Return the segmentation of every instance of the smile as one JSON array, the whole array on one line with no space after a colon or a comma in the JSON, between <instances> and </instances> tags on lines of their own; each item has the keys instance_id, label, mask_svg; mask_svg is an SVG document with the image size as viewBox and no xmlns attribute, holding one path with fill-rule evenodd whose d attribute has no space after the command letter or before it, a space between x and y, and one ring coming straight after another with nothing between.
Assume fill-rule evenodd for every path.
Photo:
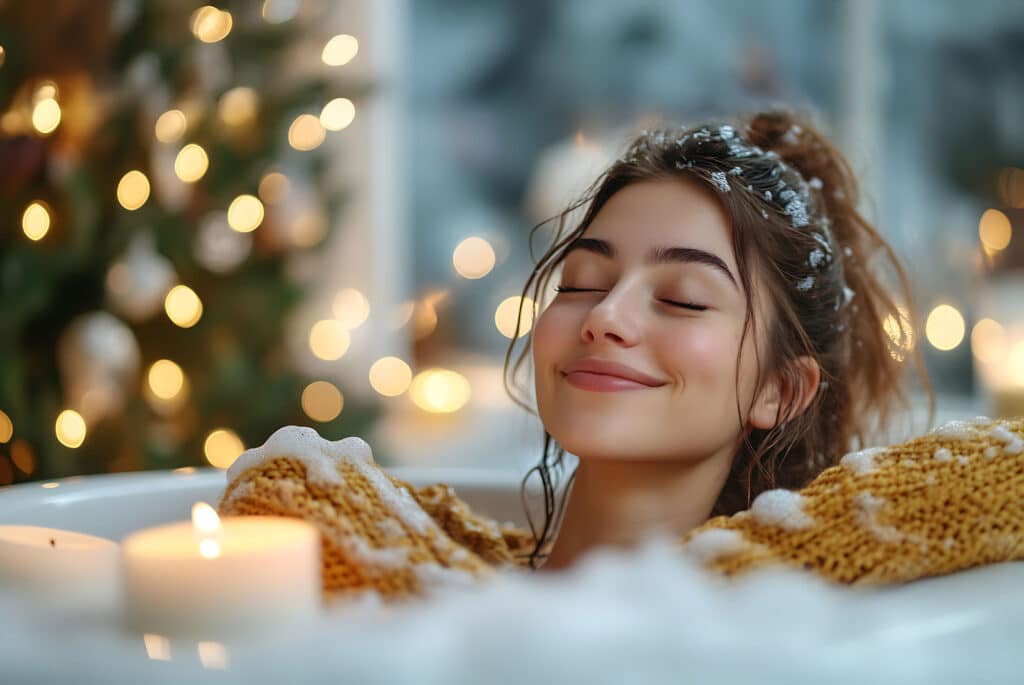
<instances>
[{"instance_id":1,"label":"smile","mask_svg":"<svg viewBox=\"0 0 1024 685\"><path fill-rule=\"evenodd\" d=\"M576 371L562 375L568 383L579 389L596 392L613 392L643 390L661 386L653 386L617 376L583 371Z\"/></svg>"}]
</instances>

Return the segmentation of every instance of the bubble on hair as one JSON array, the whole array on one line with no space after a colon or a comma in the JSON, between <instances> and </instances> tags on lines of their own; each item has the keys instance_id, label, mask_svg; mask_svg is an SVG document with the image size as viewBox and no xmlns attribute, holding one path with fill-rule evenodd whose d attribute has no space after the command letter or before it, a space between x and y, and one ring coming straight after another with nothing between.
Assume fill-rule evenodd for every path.
<instances>
[{"instance_id":1,"label":"bubble on hair","mask_svg":"<svg viewBox=\"0 0 1024 685\"><path fill-rule=\"evenodd\" d=\"M738 176L742 175L743 171L741 167L737 166L735 166L729 170L729 174L734 176Z\"/></svg>"},{"instance_id":2,"label":"bubble on hair","mask_svg":"<svg viewBox=\"0 0 1024 685\"><path fill-rule=\"evenodd\" d=\"M731 192L731 187L726 177L725 172L719 171L714 171L710 176L712 183L722 192Z\"/></svg>"},{"instance_id":3,"label":"bubble on hair","mask_svg":"<svg viewBox=\"0 0 1024 685\"><path fill-rule=\"evenodd\" d=\"M821 179L817 177L812 177L808 182L809 186L814 189L819 190L823 188L823 183Z\"/></svg>"},{"instance_id":4,"label":"bubble on hair","mask_svg":"<svg viewBox=\"0 0 1024 685\"><path fill-rule=\"evenodd\" d=\"M804 278L797 281L796 286L797 290L804 292L809 291L814 285L816 279L812 276L808 276Z\"/></svg>"},{"instance_id":5,"label":"bubble on hair","mask_svg":"<svg viewBox=\"0 0 1024 685\"><path fill-rule=\"evenodd\" d=\"M821 248L815 248L810 253L808 257L808 262L811 267L817 269L824 263L826 262L826 256L824 252Z\"/></svg>"}]
</instances>

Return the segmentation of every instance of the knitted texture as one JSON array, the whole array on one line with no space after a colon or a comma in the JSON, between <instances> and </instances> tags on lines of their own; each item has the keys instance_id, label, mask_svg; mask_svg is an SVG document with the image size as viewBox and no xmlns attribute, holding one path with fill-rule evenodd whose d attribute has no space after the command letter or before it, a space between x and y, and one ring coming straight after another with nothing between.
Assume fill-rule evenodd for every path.
<instances>
[{"instance_id":1,"label":"knitted texture","mask_svg":"<svg viewBox=\"0 0 1024 685\"><path fill-rule=\"evenodd\" d=\"M857 585L893 584L1024 557L1024 418L998 422L981 417L973 421L955 421L905 443L851 453L799 491L771 490L758 495L750 509L728 517L716 517L680 538L682 552L712 571L732 577L771 564L806 569L838 583ZM476 514L445 484L416 488L382 471L369 456L369 447L355 437L329 444L310 430L287 426L273 435L263 447L247 451L232 468L220 508L221 515L277 515L307 519L321 530L323 541L323 584L327 596L376 591L387 600L423 595L438 584L477 582L500 569L525 567L534 543L532 534ZM348 456L363 449L364 456Z\"/></svg>"},{"instance_id":2,"label":"knitted texture","mask_svg":"<svg viewBox=\"0 0 1024 685\"><path fill-rule=\"evenodd\" d=\"M688 533L683 540L683 550L711 570L731 576L772 564L808 569L836 582L857 585L891 584L958 571L980 565L1024 558L1024 418L998 422L980 417L973 421L953 421L926 435L898 445L849 454L800 491L772 490L757 496L750 509L728 517L717 517Z\"/></svg>"},{"instance_id":3,"label":"knitted texture","mask_svg":"<svg viewBox=\"0 0 1024 685\"><path fill-rule=\"evenodd\" d=\"M286 456L270 459L244 471L228 485L219 506L220 515L271 515L302 518L317 526L322 534L323 589L328 598L374 590L387 600L425 594L432 586L470 582L494 573L494 568L514 563L529 534L498 525L489 519L473 514L448 486L438 485L417 489L383 472L376 465L340 460L336 466L341 483L326 483L307 478L307 468L302 460ZM377 473L377 478L368 477L368 470Z\"/></svg>"}]
</instances>

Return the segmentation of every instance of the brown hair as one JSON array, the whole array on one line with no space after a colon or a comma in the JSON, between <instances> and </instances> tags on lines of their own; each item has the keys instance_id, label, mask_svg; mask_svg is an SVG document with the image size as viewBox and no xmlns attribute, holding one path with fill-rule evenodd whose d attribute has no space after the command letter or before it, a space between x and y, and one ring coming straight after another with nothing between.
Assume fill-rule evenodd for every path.
<instances>
[{"instance_id":1,"label":"brown hair","mask_svg":"<svg viewBox=\"0 0 1024 685\"><path fill-rule=\"evenodd\" d=\"M806 354L818 362L822 382L806 410L790 416L796 397L779 409L775 428L752 431L745 435L712 513L725 516L746 508L759 493L777 487L800 488L849 450L867 445L874 429L887 430L898 408L908 408L904 363L911 358L934 410L934 400L923 363L913 344L914 310L907 278L892 248L858 210L858 186L847 161L804 114L778 110L684 129L645 131L594 183L583 197L556 217L532 228L530 246L537 229L557 219L556 235L525 283L522 294L538 303L572 242L581 236L610 197L627 185L649 179L694 178L718 198L731 218L733 246L746 298L744 336L758 333L751 292L754 272L760 274L772 296L765 359L758 358L757 390L768 374L777 373L792 387L799 387L795 359ZM564 451L545 430L544 455L523 480L524 507L527 482L534 473L540 477L544 498L545 520L541 532L530 522L536 542L530 562L535 565L544 545L553 537L561 512L555 508L556 481L551 470L562 470ZM898 295L894 299L875 270L879 266L890 266ZM571 214L582 207L586 212L578 225L563 236ZM507 391L509 365L517 339L513 338L505 357L505 381ZM529 343L511 368L514 377L529 351ZM515 401L530 412L532 408L509 391Z\"/></svg>"}]
</instances>

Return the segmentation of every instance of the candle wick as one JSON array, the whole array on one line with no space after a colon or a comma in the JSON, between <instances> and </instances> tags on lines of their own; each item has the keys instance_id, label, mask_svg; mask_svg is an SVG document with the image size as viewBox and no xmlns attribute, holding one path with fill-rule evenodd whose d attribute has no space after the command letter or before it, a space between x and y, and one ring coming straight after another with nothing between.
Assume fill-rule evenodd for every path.
<instances>
[{"instance_id":1,"label":"candle wick","mask_svg":"<svg viewBox=\"0 0 1024 685\"><path fill-rule=\"evenodd\" d=\"M55 540L54 538L50 538L50 543L51 547L55 547Z\"/></svg>"}]
</instances>

